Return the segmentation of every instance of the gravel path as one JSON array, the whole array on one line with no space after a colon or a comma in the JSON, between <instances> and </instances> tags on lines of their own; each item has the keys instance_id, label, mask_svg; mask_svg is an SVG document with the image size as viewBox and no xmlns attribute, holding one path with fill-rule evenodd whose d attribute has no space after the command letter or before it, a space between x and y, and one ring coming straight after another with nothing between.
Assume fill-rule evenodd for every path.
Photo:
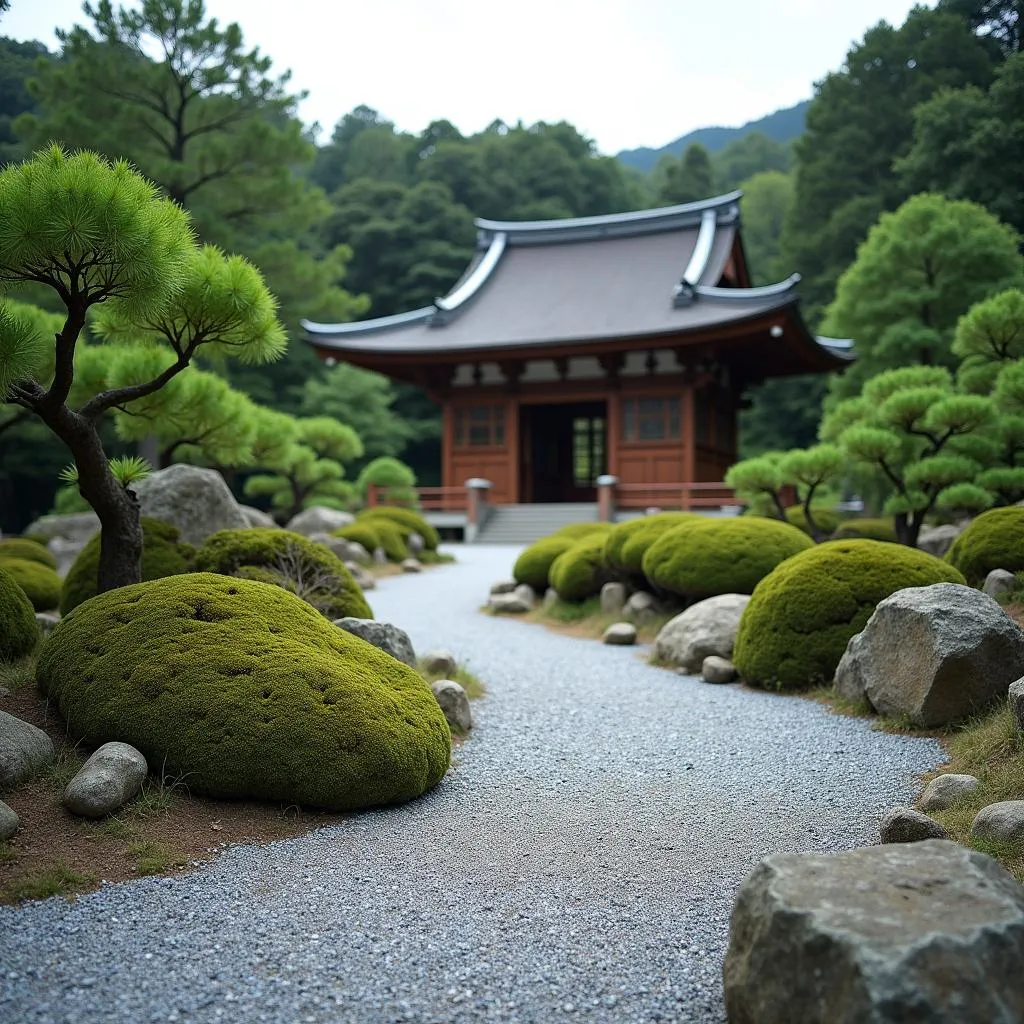
<instances>
[{"instance_id":1,"label":"gravel path","mask_svg":"<svg viewBox=\"0 0 1024 1024\"><path fill-rule=\"evenodd\" d=\"M282 1022L559 1022L722 1021L720 974L732 895L757 860L776 850L839 850L872 841L880 812L913 797L913 777L941 761L935 742L872 732L863 721L836 717L809 701L712 686L642 664L639 652L556 635L540 627L478 614L490 581L507 575L515 549L479 547L459 550L459 564L420 575L386 580L372 596L378 617L407 627L418 649L448 646L485 680L490 695L475 706L478 726L443 785L415 804L357 816L307 836L261 848L237 847L193 875L112 885L72 903L57 899L0 911L0 1023Z\"/></svg>"}]
</instances>

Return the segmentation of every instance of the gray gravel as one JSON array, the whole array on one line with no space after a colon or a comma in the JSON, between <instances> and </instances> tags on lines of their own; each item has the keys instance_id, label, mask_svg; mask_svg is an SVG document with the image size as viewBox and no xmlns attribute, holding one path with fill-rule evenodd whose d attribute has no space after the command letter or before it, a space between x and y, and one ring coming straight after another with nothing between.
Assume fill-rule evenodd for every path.
<instances>
[{"instance_id":1,"label":"gray gravel","mask_svg":"<svg viewBox=\"0 0 1024 1024\"><path fill-rule=\"evenodd\" d=\"M71 903L58 899L0 911L0 1022L25 1022L378 1022L723 1021L720 976L732 894L760 857L779 851L844 849L873 842L880 813L915 796L915 777L943 760L936 742L872 732L866 722L834 716L812 702L710 685L642 664L641 651L559 636L538 626L480 615L490 582L507 576L515 548L460 549L458 566L383 581L372 597L377 616L407 628L418 648L449 647L486 681L490 695L474 707L477 726L443 785L415 804L352 817L341 824L264 848L236 847L193 875L116 884Z\"/></svg>"}]
</instances>

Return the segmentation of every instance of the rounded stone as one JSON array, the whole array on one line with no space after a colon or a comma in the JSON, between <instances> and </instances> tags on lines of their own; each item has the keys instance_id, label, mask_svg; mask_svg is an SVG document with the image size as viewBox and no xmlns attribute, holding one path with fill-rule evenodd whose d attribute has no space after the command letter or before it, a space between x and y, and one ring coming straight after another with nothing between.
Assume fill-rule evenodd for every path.
<instances>
[{"instance_id":1,"label":"rounded stone","mask_svg":"<svg viewBox=\"0 0 1024 1024\"><path fill-rule=\"evenodd\" d=\"M119 742L108 742L95 751L67 786L63 798L64 807L75 815L91 818L101 818L120 808L138 793L148 773L148 767L145 757L131 745Z\"/></svg>"},{"instance_id":2,"label":"rounded stone","mask_svg":"<svg viewBox=\"0 0 1024 1024\"><path fill-rule=\"evenodd\" d=\"M448 677L454 675L458 668L457 659L451 651L444 649L436 649L427 652L422 658L422 667L427 674Z\"/></svg>"},{"instance_id":3,"label":"rounded stone","mask_svg":"<svg viewBox=\"0 0 1024 1024\"><path fill-rule=\"evenodd\" d=\"M931 839L948 839L949 835L946 829L923 813L907 807L896 807L889 811L880 821L880 842L884 844L903 843L913 843Z\"/></svg>"},{"instance_id":4,"label":"rounded stone","mask_svg":"<svg viewBox=\"0 0 1024 1024\"><path fill-rule=\"evenodd\" d=\"M606 644L627 646L635 644L637 640L637 631L636 626L628 622L620 622L609 625L605 630L602 636L602 642Z\"/></svg>"},{"instance_id":5,"label":"rounded stone","mask_svg":"<svg viewBox=\"0 0 1024 1024\"><path fill-rule=\"evenodd\" d=\"M0 800L0 841L7 841L14 835L20 826L20 819L16 812L4 802Z\"/></svg>"},{"instance_id":6,"label":"rounded stone","mask_svg":"<svg viewBox=\"0 0 1024 1024\"><path fill-rule=\"evenodd\" d=\"M971 835L975 838L1014 842L1024 840L1024 800L1012 800L991 804L979 811L971 826Z\"/></svg>"},{"instance_id":7,"label":"rounded stone","mask_svg":"<svg viewBox=\"0 0 1024 1024\"><path fill-rule=\"evenodd\" d=\"M431 689L437 702L450 726L460 732L466 732L472 728L472 715L468 697L463 687L458 683L452 680L442 679L431 684Z\"/></svg>"},{"instance_id":8,"label":"rounded stone","mask_svg":"<svg viewBox=\"0 0 1024 1024\"><path fill-rule=\"evenodd\" d=\"M735 666L729 659L716 655L711 655L703 659L701 670L701 677L708 683L723 684L734 682L738 674Z\"/></svg>"},{"instance_id":9,"label":"rounded stone","mask_svg":"<svg viewBox=\"0 0 1024 1024\"><path fill-rule=\"evenodd\" d=\"M970 775L949 773L938 776L927 785L918 804L919 811L929 812L945 810L952 805L963 796L975 790L979 784L979 780L975 777Z\"/></svg>"}]
</instances>

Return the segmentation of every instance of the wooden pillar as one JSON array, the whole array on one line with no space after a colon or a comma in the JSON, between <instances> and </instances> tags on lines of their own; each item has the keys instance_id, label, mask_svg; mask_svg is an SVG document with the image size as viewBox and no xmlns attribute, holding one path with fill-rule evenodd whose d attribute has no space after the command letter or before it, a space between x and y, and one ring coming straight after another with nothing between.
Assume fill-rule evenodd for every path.
<instances>
[{"instance_id":1,"label":"wooden pillar","mask_svg":"<svg viewBox=\"0 0 1024 1024\"><path fill-rule=\"evenodd\" d=\"M681 429L683 441L683 467L684 487L681 503L682 510L686 511L690 510L692 491L690 485L696 482L696 448L695 389L693 383L686 383L681 398Z\"/></svg>"},{"instance_id":2,"label":"wooden pillar","mask_svg":"<svg viewBox=\"0 0 1024 1024\"><path fill-rule=\"evenodd\" d=\"M463 483L454 479L454 447L455 413L451 399L444 399L442 406L442 487L457 487Z\"/></svg>"},{"instance_id":3,"label":"wooden pillar","mask_svg":"<svg viewBox=\"0 0 1024 1024\"><path fill-rule=\"evenodd\" d=\"M521 467L519 405L519 399L513 395L507 401L505 407L505 438L508 463L509 501L514 504L518 504L521 500Z\"/></svg>"},{"instance_id":4,"label":"wooden pillar","mask_svg":"<svg viewBox=\"0 0 1024 1024\"><path fill-rule=\"evenodd\" d=\"M621 396L616 390L610 390L607 395L606 406L606 435L605 444L607 465L606 470L607 474L619 477L620 469L618 462L621 431Z\"/></svg>"}]
</instances>

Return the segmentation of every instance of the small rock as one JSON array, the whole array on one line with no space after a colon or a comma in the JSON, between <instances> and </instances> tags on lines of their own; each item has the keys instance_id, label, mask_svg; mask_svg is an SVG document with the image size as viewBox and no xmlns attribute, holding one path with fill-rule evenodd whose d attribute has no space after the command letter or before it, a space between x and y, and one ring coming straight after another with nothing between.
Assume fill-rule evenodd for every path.
<instances>
[{"instance_id":1,"label":"small rock","mask_svg":"<svg viewBox=\"0 0 1024 1024\"><path fill-rule=\"evenodd\" d=\"M532 588L526 584L519 584L512 593L530 609L534 607L536 600L536 595Z\"/></svg>"},{"instance_id":2,"label":"small rock","mask_svg":"<svg viewBox=\"0 0 1024 1024\"><path fill-rule=\"evenodd\" d=\"M498 581L492 584L489 591L489 595L493 595L513 593L519 584L514 579Z\"/></svg>"},{"instance_id":3,"label":"small rock","mask_svg":"<svg viewBox=\"0 0 1024 1024\"><path fill-rule=\"evenodd\" d=\"M404 573L419 573L423 571L423 565L415 558L411 557L403 560L401 564L401 568Z\"/></svg>"},{"instance_id":4,"label":"small rock","mask_svg":"<svg viewBox=\"0 0 1024 1024\"><path fill-rule=\"evenodd\" d=\"M938 776L928 784L918 803L919 810L929 812L945 810L953 804L962 796L976 789L980 783L976 777L970 775L949 773Z\"/></svg>"},{"instance_id":5,"label":"small rock","mask_svg":"<svg viewBox=\"0 0 1024 1024\"><path fill-rule=\"evenodd\" d=\"M903 843L913 843L931 839L948 839L949 835L945 828L923 813L907 807L896 807L889 811L880 821L880 842L884 844Z\"/></svg>"},{"instance_id":6,"label":"small rock","mask_svg":"<svg viewBox=\"0 0 1024 1024\"><path fill-rule=\"evenodd\" d=\"M1007 596L1020 588L1014 573L1001 569L993 569L988 573L982 589L984 593L996 600Z\"/></svg>"},{"instance_id":7,"label":"small rock","mask_svg":"<svg viewBox=\"0 0 1024 1024\"><path fill-rule=\"evenodd\" d=\"M345 564L353 578L360 588L365 591L375 589L377 584L374 577L363 569L362 566L354 562L346 562Z\"/></svg>"},{"instance_id":8,"label":"small rock","mask_svg":"<svg viewBox=\"0 0 1024 1024\"><path fill-rule=\"evenodd\" d=\"M411 532L406 539L407 546L411 553L418 556L425 548L425 542L423 536L416 532Z\"/></svg>"},{"instance_id":9,"label":"small rock","mask_svg":"<svg viewBox=\"0 0 1024 1024\"><path fill-rule=\"evenodd\" d=\"M472 713L467 695L463 687L453 680L441 679L431 684L431 689L450 726L459 731L465 732L472 728Z\"/></svg>"},{"instance_id":10,"label":"small rock","mask_svg":"<svg viewBox=\"0 0 1024 1024\"><path fill-rule=\"evenodd\" d=\"M1024 960L1024 891L994 859L951 842L930 839L922 843L873 846L840 853L777 854L766 859L743 882L733 909L723 978L726 1013L732 1024L894 1024L911 1021L939 1024L1007 1024L1024 1020L1024 987L1021 983L1021 964Z\"/></svg>"},{"instance_id":11,"label":"small rock","mask_svg":"<svg viewBox=\"0 0 1024 1024\"><path fill-rule=\"evenodd\" d=\"M138 793L148 772L147 760L138 750L128 744L117 742L108 742L95 751L67 786L63 798L63 804L71 813L90 818L100 818L118 809Z\"/></svg>"},{"instance_id":12,"label":"small rock","mask_svg":"<svg viewBox=\"0 0 1024 1024\"><path fill-rule=\"evenodd\" d=\"M1009 688L1008 697L1018 733L1024 734L1024 678L1015 681Z\"/></svg>"},{"instance_id":13,"label":"small rock","mask_svg":"<svg viewBox=\"0 0 1024 1024\"><path fill-rule=\"evenodd\" d=\"M395 625L377 620L352 617L345 617L334 620L334 625L362 639L409 666L415 668L417 663L414 648L407 633Z\"/></svg>"},{"instance_id":14,"label":"small rock","mask_svg":"<svg viewBox=\"0 0 1024 1024\"><path fill-rule=\"evenodd\" d=\"M323 506L313 506L303 510L291 519L286 526L287 530L307 536L318 533L329 533L355 522L355 517L350 513Z\"/></svg>"},{"instance_id":15,"label":"small rock","mask_svg":"<svg viewBox=\"0 0 1024 1024\"><path fill-rule=\"evenodd\" d=\"M388 559L386 551L383 548L379 547L374 549L372 554L373 562L378 565L385 565L388 563Z\"/></svg>"},{"instance_id":16,"label":"small rock","mask_svg":"<svg viewBox=\"0 0 1024 1024\"><path fill-rule=\"evenodd\" d=\"M60 614L53 612L37 612L35 615L36 620L39 625L43 635L49 634L52 630L60 621Z\"/></svg>"},{"instance_id":17,"label":"small rock","mask_svg":"<svg viewBox=\"0 0 1024 1024\"><path fill-rule=\"evenodd\" d=\"M603 614L612 615L618 615L622 613L628 599L627 587L621 582L610 582L603 585L600 595L601 610Z\"/></svg>"},{"instance_id":18,"label":"small rock","mask_svg":"<svg viewBox=\"0 0 1024 1024\"><path fill-rule=\"evenodd\" d=\"M531 611L532 605L525 603L517 594L496 594L489 597L488 608L496 614L523 614Z\"/></svg>"},{"instance_id":19,"label":"small rock","mask_svg":"<svg viewBox=\"0 0 1024 1024\"><path fill-rule=\"evenodd\" d=\"M448 677L457 673L458 663L454 655L446 649L435 649L424 655L421 662L424 671L431 675L442 677Z\"/></svg>"},{"instance_id":20,"label":"small rock","mask_svg":"<svg viewBox=\"0 0 1024 1024\"><path fill-rule=\"evenodd\" d=\"M704 659L701 668L701 675L704 680L709 683L721 684L730 683L736 680L738 672L734 664L728 659L715 655L710 655Z\"/></svg>"},{"instance_id":21,"label":"small rock","mask_svg":"<svg viewBox=\"0 0 1024 1024\"><path fill-rule=\"evenodd\" d=\"M366 549L362 544L355 541L348 540L348 557L345 561L351 561L363 566L368 566L374 563L374 559L373 554Z\"/></svg>"},{"instance_id":22,"label":"small rock","mask_svg":"<svg viewBox=\"0 0 1024 1024\"><path fill-rule=\"evenodd\" d=\"M608 626L602 636L602 642L611 645L634 645L637 640L637 630L634 624L627 622L618 622Z\"/></svg>"},{"instance_id":23,"label":"small rock","mask_svg":"<svg viewBox=\"0 0 1024 1024\"><path fill-rule=\"evenodd\" d=\"M1012 800L991 804L979 811L971 826L971 835L976 838L1006 841L1017 841L1024 840L1024 800Z\"/></svg>"},{"instance_id":24,"label":"small rock","mask_svg":"<svg viewBox=\"0 0 1024 1024\"><path fill-rule=\"evenodd\" d=\"M542 609L544 612L548 612L558 603L559 599L557 592L554 588L549 587L545 592L542 604Z\"/></svg>"},{"instance_id":25,"label":"small rock","mask_svg":"<svg viewBox=\"0 0 1024 1024\"><path fill-rule=\"evenodd\" d=\"M623 613L632 621L641 624L655 617L659 612L659 605L656 599L652 594L642 591L638 591L630 595L623 608Z\"/></svg>"},{"instance_id":26,"label":"small rock","mask_svg":"<svg viewBox=\"0 0 1024 1024\"><path fill-rule=\"evenodd\" d=\"M922 527L919 533L917 548L940 557L944 556L962 531L962 527L954 525L943 525L932 527Z\"/></svg>"},{"instance_id":27,"label":"small rock","mask_svg":"<svg viewBox=\"0 0 1024 1024\"><path fill-rule=\"evenodd\" d=\"M0 710L0 786L16 784L31 776L53 760L55 753L52 741L46 733L36 727Z\"/></svg>"},{"instance_id":28,"label":"small rock","mask_svg":"<svg viewBox=\"0 0 1024 1024\"><path fill-rule=\"evenodd\" d=\"M655 641L655 655L663 663L676 666L688 673L699 672L706 657L714 655L729 659L732 655L741 616L750 600L749 595L723 594L700 601L673 618L660 630Z\"/></svg>"},{"instance_id":29,"label":"small rock","mask_svg":"<svg viewBox=\"0 0 1024 1024\"><path fill-rule=\"evenodd\" d=\"M7 841L13 836L20 826L20 819L16 812L5 803L0 800L0 841Z\"/></svg>"},{"instance_id":30,"label":"small rock","mask_svg":"<svg viewBox=\"0 0 1024 1024\"><path fill-rule=\"evenodd\" d=\"M250 506L240 505L239 507L249 526L263 528L274 528L278 526L274 519L264 511Z\"/></svg>"}]
</instances>

